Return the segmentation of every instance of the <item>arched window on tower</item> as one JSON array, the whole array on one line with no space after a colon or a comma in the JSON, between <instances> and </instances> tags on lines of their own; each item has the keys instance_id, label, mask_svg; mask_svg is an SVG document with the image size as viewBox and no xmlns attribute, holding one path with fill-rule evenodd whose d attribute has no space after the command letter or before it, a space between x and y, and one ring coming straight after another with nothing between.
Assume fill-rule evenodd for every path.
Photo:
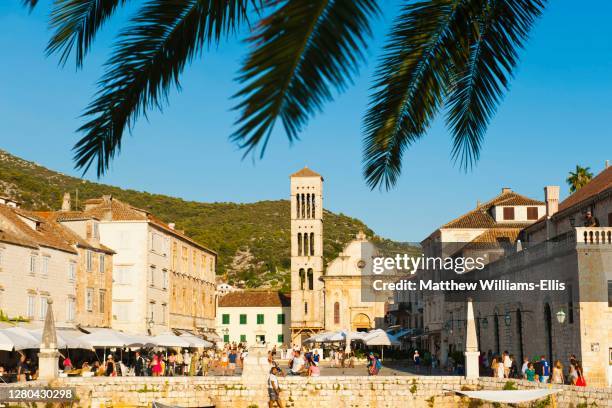
<instances>
[{"instance_id":1,"label":"arched window on tower","mask_svg":"<svg viewBox=\"0 0 612 408\"><path fill-rule=\"evenodd\" d=\"M308 233L304 233L303 242L303 252L304 256L308 256L309 254L309 242Z\"/></svg>"},{"instance_id":2,"label":"arched window on tower","mask_svg":"<svg viewBox=\"0 0 612 408\"><path fill-rule=\"evenodd\" d=\"M311 205L310 194L306 194L306 218L310 218L310 217L311 209L310 211Z\"/></svg>"},{"instance_id":3,"label":"arched window on tower","mask_svg":"<svg viewBox=\"0 0 612 408\"><path fill-rule=\"evenodd\" d=\"M340 324L340 306L339 302L335 302L334 305L334 324Z\"/></svg>"},{"instance_id":4,"label":"arched window on tower","mask_svg":"<svg viewBox=\"0 0 612 408\"><path fill-rule=\"evenodd\" d=\"M315 254L314 247L315 249L314 241L315 237L313 232L311 232L310 235L310 255L312 256L316 255Z\"/></svg>"},{"instance_id":5,"label":"arched window on tower","mask_svg":"<svg viewBox=\"0 0 612 408\"><path fill-rule=\"evenodd\" d=\"M315 218L316 217L315 212L315 194L311 194L311 218Z\"/></svg>"},{"instance_id":6,"label":"arched window on tower","mask_svg":"<svg viewBox=\"0 0 612 408\"><path fill-rule=\"evenodd\" d=\"M301 218L305 218L305 195L303 194L301 194Z\"/></svg>"},{"instance_id":7,"label":"arched window on tower","mask_svg":"<svg viewBox=\"0 0 612 408\"><path fill-rule=\"evenodd\" d=\"M304 314L307 315L308 313L308 303L306 302L304 302Z\"/></svg>"},{"instance_id":8,"label":"arched window on tower","mask_svg":"<svg viewBox=\"0 0 612 408\"><path fill-rule=\"evenodd\" d=\"M301 209L300 202L300 194L296 194L296 218L300 218L300 213Z\"/></svg>"},{"instance_id":9,"label":"arched window on tower","mask_svg":"<svg viewBox=\"0 0 612 408\"><path fill-rule=\"evenodd\" d=\"M298 256L302 256L303 250L302 233L298 233L297 236L297 238Z\"/></svg>"},{"instance_id":10,"label":"arched window on tower","mask_svg":"<svg viewBox=\"0 0 612 408\"><path fill-rule=\"evenodd\" d=\"M314 282L313 270L314 269L310 268L307 270L308 288L309 290L313 290Z\"/></svg>"},{"instance_id":11,"label":"arched window on tower","mask_svg":"<svg viewBox=\"0 0 612 408\"><path fill-rule=\"evenodd\" d=\"M302 267L299 271L300 285L300 289L303 290L305 289L305 271Z\"/></svg>"}]
</instances>

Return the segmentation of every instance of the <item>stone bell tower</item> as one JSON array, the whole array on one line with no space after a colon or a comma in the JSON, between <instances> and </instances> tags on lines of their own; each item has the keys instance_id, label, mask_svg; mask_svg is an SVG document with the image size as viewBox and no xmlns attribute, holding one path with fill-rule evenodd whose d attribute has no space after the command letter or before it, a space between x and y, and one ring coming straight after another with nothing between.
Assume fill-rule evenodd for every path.
<instances>
[{"instance_id":1,"label":"stone bell tower","mask_svg":"<svg viewBox=\"0 0 612 408\"><path fill-rule=\"evenodd\" d=\"M319 279L323 273L323 199L322 195L323 177L305 166L304 168L290 176L291 194L291 343L301 345L303 340L324 328L324 311L323 281Z\"/></svg>"}]
</instances>

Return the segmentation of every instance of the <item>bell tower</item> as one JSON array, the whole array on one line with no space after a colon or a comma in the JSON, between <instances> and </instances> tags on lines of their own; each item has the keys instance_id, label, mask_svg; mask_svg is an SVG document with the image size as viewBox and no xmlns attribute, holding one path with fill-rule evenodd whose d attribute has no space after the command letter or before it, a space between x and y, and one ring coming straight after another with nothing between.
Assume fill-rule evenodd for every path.
<instances>
[{"instance_id":1,"label":"bell tower","mask_svg":"<svg viewBox=\"0 0 612 408\"><path fill-rule=\"evenodd\" d=\"M323 329L324 325L324 299L323 294L324 284L320 278L323 273L323 199L322 195L323 181L322 176L305 166L304 168L290 176L291 200L291 338L292 344L302 345L302 340Z\"/></svg>"}]
</instances>

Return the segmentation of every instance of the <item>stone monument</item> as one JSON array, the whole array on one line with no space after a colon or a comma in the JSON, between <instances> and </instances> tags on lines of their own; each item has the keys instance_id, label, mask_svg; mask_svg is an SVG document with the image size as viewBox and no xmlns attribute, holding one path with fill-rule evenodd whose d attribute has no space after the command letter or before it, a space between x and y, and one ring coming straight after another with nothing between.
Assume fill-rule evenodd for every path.
<instances>
[{"instance_id":1,"label":"stone monument","mask_svg":"<svg viewBox=\"0 0 612 408\"><path fill-rule=\"evenodd\" d=\"M478 349L478 344L472 299L468 297L467 302L466 335L465 362L465 373L467 379L479 378L479 357L480 353Z\"/></svg>"},{"instance_id":2,"label":"stone monument","mask_svg":"<svg viewBox=\"0 0 612 408\"><path fill-rule=\"evenodd\" d=\"M49 297L47 300L48 305L47 310L40 348L40 352L38 353L39 361L39 378L42 380L49 380L58 378L58 369L59 353L57 349L57 339L52 307L53 300Z\"/></svg>"},{"instance_id":3,"label":"stone monument","mask_svg":"<svg viewBox=\"0 0 612 408\"><path fill-rule=\"evenodd\" d=\"M268 361L267 354L267 350L265 344L257 344L249 346L248 354L243 363L242 377L242 381L249 384L258 383L263 383L267 382L268 377L271 367Z\"/></svg>"}]
</instances>

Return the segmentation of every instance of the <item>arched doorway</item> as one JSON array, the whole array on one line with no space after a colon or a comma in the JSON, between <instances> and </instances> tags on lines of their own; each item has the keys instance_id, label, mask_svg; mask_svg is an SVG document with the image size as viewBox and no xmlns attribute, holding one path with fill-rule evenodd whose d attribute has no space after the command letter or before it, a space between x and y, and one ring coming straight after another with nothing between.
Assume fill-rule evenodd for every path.
<instances>
[{"instance_id":1,"label":"arched doorway","mask_svg":"<svg viewBox=\"0 0 612 408\"><path fill-rule=\"evenodd\" d=\"M551 362L554 361L553 354L552 331L552 314L550 304L546 303L544 310L545 327L548 353L547 354L546 359Z\"/></svg>"},{"instance_id":2,"label":"arched doorway","mask_svg":"<svg viewBox=\"0 0 612 408\"><path fill-rule=\"evenodd\" d=\"M370 322L370 318L365 314L361 313L356 315L353 319L352 324L352 330L355 331L369 331L371 327Z\"/></svg>"},{"instance_id":3,"label":"arched doorway","mask_svg":"<svg viewBox=\"0 0 612 408\"><path fill-rule=\"evenodd\" d=\"M517 333L518 345L517 349L519 353L520 362L522 363L524 356L523 333L522 313L520 309L517 309L516 314L516 329Z\"/></svg>"}]
</instances>

